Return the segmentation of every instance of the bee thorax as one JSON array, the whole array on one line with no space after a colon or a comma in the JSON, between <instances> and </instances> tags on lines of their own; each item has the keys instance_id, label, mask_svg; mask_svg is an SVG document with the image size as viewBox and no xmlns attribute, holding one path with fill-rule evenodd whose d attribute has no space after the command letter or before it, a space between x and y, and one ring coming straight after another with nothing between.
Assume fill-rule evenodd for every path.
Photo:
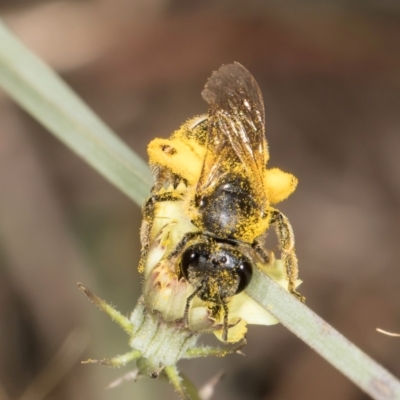
<instances>
[{"instance_id":1,"label":"bee thorax","mask_svg":"<svg viewBox=\"0 0 400 400\"><path fill-rule=\"evenodd\" d=\"M200 215L200 222L204 230L211 232L219 237L224 238L247 239L247 235L252 231L248 227L253 224L261 218L260 208L253 191L247 180L238 175L230 174L222 183L217 186L213 192L200 198L198 210ZM250 243L254 238L249 238Z\"/></svg>"}]
</instances>

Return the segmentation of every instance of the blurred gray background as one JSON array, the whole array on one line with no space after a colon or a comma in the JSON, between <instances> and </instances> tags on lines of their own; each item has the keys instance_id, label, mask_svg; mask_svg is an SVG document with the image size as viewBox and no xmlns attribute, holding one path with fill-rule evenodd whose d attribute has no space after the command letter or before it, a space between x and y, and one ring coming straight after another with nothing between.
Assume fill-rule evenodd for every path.
<instances>
[{"instance_id":1,"label":"blurred gray background","mask_svg":"<svg viewBox=\"0 0 400 400\"><path fill-rule=\"evenodd\" d=\"M81 0L68 1L0 0L0 16L25 44L49 63L122 139L146 159L146 145L153 137L168 137L185 119L208 110L200 94L207 77L224 63L240 62L252 72L262 88L266 107L267 135L271 152L270 165L295 174L299 179L298 191L279 207L293 222L300 265L301 291L307 298L307 305L395 374L400 375L400 340L375 332L376 327L400 333L400 3L396 0L341 1ZM80 365L81 359L108 357L128 351L126 334L90 304L75 286L79 280L128 315L140 294L140 277L138 272L140 209L81 160L0 92L0 399L45 400L177 399L168 383L145 379L110 390L103 389L131 368L114 370L96 365ZM250 327L244 356L181 362L180 367L199 387L222 369L227 373L215 393L215 399L342 399L361 400L367 397L281 325L270 327Z\"/></svg>"}]
</instances>

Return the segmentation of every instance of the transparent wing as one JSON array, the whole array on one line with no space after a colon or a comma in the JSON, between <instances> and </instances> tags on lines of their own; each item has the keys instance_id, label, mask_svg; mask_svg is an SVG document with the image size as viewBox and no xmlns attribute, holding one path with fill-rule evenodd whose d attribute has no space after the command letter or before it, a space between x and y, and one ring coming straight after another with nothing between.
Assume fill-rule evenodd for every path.
<instances>
[{"instance_id":1,"label":"transparent wing","mask_svg":"<svg viewBox=\"0 0 400 400\"><path fill-rule=\"evenodd\" d=\"M203 98L210 104L209 110L207 148L201 175L197 187L197 193L201 196L212 191L216 184L228 173L239 173L248 180L254 192L262 203L265 198L265 194L263 178L263 174L268 158L268 151L265 136L265 122L264 107L261 92L257 83L248 70L238 63L233 63L222 67L210 77L202 93Z\"/></svg>"}]
</instances>

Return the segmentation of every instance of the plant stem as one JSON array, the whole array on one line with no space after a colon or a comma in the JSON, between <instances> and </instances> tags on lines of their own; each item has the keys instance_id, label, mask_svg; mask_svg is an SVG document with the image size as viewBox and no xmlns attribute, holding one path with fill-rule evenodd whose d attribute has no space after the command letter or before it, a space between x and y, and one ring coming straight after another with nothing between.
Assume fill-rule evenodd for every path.
<instances>
[{"instance_id":1,"label":"plant stem","mask_svg":"<svg viewBox=\"0 0 400 400\"><path fill-rule=\"evenodd\" d=\"M272 314L285 326L358 386L373 399L382 400L389 400L400 399L400 382L391 374L317 315L301 302L263 273L255 270L251 283L246 293Z\"/></svg>"}]
</instances>

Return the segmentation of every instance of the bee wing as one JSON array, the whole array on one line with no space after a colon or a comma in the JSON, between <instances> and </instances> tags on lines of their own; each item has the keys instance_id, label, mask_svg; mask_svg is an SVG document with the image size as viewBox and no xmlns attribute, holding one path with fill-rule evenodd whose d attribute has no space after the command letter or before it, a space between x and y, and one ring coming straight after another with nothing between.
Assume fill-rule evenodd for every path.
<instances>
[{"instance_id":1,"label":"bee wing","mask_svg":"<svg viewBox=\"0 0 400 400\"><path fill-rule=\"evenodd\" d=\"M268 158L268 151L265 136L265 117L263 100L259 86L248 70L238 63L233 63L222 67L210 77L201 95L209 104L208 132L206 153L200 178L197 187L197 192L200 196L212 190L224 175L234 170L242 174L248 179L255 194L259 196L261 202L265 195L263 175Z\"/></svg>"}]
</instances>

